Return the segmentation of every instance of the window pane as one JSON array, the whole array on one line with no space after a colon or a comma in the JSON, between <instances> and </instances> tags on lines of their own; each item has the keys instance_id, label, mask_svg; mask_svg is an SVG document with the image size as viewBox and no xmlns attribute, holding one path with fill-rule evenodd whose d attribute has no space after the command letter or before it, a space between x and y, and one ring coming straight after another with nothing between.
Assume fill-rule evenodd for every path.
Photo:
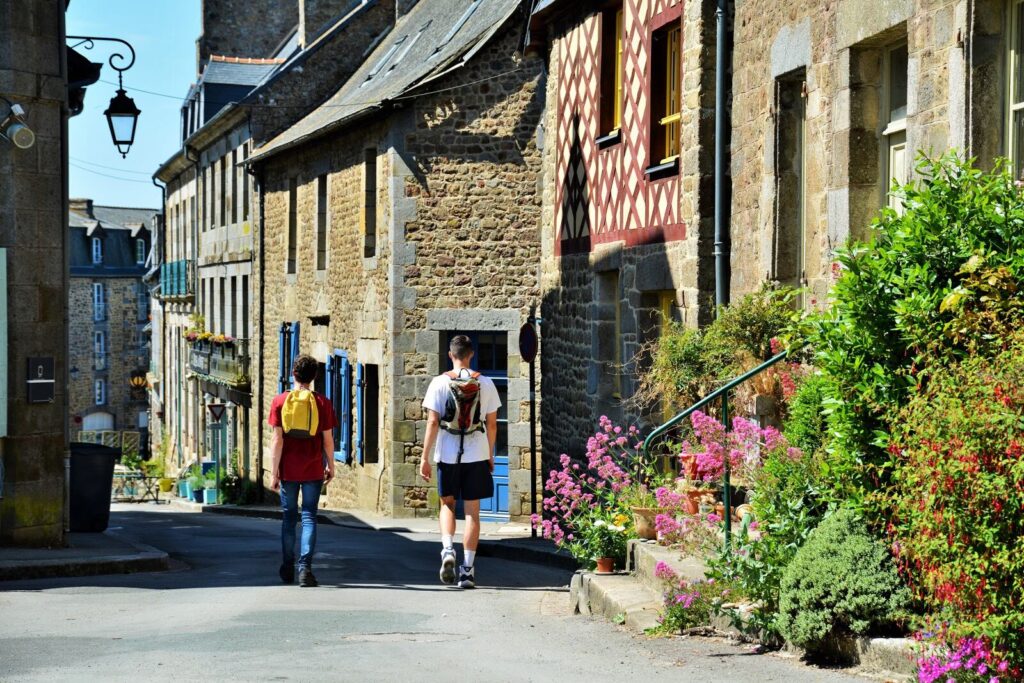
<instances>
[{"instance_id":1,"label":"window pane","mask_svg":"<svg viewBox=\"0 0 1024 683\"><path fill-rule=\"evenodd\" d=\"M1016 38L1014 48L1014 57L1013 92L1011 96L1012 103L1015 104L1024 101L1024 65L1021 58L1024 53L1024 8L1020 2L1014 3L1014 10L1016 14Z\"/></svg>"},{"instance_id":2,"label":"window pane","mask_svg":"<svg viewBox=\"0 0 1024 683\"><path fill-rule=\"evenodd\" d=\"M906 44L890 51L889 70L889 107L890 111L889 122L906 118L907 92L908 50Z\"/></svg>"},{"instance_id":3,"label":"window pane","mask_svg":"<svg viewBox=\"0 0 1024 683\"><path fill-rule=\"evenodd\" d=\"M1024 109L1013 113L1013 126L1014 146L1013 153L1015 178L1020 179L1024 176Z\"/></svg>"}]
</instances>

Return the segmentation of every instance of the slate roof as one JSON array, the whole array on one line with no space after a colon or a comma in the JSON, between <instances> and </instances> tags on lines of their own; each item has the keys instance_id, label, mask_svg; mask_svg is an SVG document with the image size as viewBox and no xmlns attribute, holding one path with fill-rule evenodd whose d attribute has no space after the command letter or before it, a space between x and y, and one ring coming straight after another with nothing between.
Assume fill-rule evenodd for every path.
<instances>
[{"instance_id":1,"label":"slate roof","mask_svg":"<svg viewBox=\"0 0 1024 683\"><path fill-rule=\"evenodd\" d=\"M159 209L120 207L93 205L93 216L103 224L104 228L113 229L132 229L139 224L144 225L148 230L153 231L155 217L161 214ZM71 216L76 215L72 211ZM110 226L111 223L116 225Z\"/></svg>"},{"instance_id":2,"label":"slate roof","mask_svg":"<svg viewBox=\"0 0 1024 683\"><path fill-rule=\"evenodd\" d=\"M269 59L263 60L232 58L213 56L207 65L200 80L204 84L227 84L231 85L256 86L283 63L284 59Z\"/></svg>"},{"instance_id":3,"label":"slate roof","mask_svg":"<svg viewBox=\"0 0 1024 683\"><path fill-rule=\"evenodd\" d=\"M466 62L496 33L521 4L521 0L420 0L379 42L352 77L330 98L311 113L256 151L251 160L265 157L324 133L362 114L367 113Z\"/></svg>"}]
</instances>

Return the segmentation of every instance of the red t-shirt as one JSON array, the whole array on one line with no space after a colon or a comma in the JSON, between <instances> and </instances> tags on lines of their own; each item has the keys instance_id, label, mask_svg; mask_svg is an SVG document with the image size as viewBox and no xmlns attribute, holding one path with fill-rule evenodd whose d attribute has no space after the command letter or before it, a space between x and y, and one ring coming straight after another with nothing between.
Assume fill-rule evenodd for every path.
<instances>
[{"instance_id":1,"label":"red t-shirt","mask_svg":"<svg viewBox=\"0 0 1024 683\"><path fill-rule=\"evenodd\" d=\"M320 481L324 479L323 432L334 429L336 424L333 408L327 398L318 393L314 393L318 410L318 433L313 439L299 439L285 436L282 452L281 475L282 481ZM276 396L271 405L268 420L271 427L282 427L281 411L288 394L287 392ZM325 457L333 457L332 453Z\"/></svg>"}]
</instances>

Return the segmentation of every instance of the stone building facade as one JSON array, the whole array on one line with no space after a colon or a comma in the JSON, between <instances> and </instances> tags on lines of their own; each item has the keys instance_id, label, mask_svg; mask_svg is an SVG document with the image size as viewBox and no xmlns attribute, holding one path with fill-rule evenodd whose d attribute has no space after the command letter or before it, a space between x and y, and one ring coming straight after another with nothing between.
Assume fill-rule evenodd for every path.
<instances>
[{"instance_id":1,"label":"stone building facade","mask_svg":"<svg viewBox=\"0 0 1024 683\"><path fill-rule=\"evenodd\" d=\"M526 16L522 2L497 0L461 3L421 0L400 17L356 71L325 104L255 152L251 162L260 180L263 208L257 248L260 253L257 285L265 297L257 322L262 331L263 414L276 393L290 385L290 361L298 352L313 354L323 365L318 387L332 399L340 424L336 434L337 479L327 486L326 506L362 509L398 517L435 515L435 489L418 478L425 422L421 401L431 377L446 369L449 336L467 332L475 340L478 369L492 377L501 392L495 498L483 504L486 517L520 519L529 514L529 388L517 344L518 331L539 301L538 187L541 158L537 137L545 92L542 61L519 56ZM264 425L259 437L268 445L270 432Z\"/></svg>"},{"instance_id":2,"label":"stone building facade","mask_svg":"<svg viewBox=\"0 0 1024 683\"><path fill-rule=\"evenodd\" d=\"M13 104L25 109L25 122L35 134L34 145L22 150L0 137L0 275L0 389L0 544L62 545L65 539L66 518L67 414L67 233L67 55L64 40L64 0L13 0L0 4L0 123L7 122ZM53 402L33 403L28 402L29 358L52 360L55 380Z\"/></svg>"},{"instance_id":3,"label":"stone building facade","mask_svg":"<svg viewBox=\"0 0 1024 683\"><path fill-rule=\"evenodd\" d=\"M147 330L150 314L149 288L142 282L150 256L152 228L159 215L157 210L93 205L92 200L74 199L70 201L69 224L69 375L69 427L74 441L80 432L113 431L139 432L143 443L148 432L149 407L144 379L149 365L150 346Z\"/></svg>"},{"instance_id":4,"label":"stone building facade","mask_svg":"<svg viewBox=\"0 0 1024 683\"><path fill-rule=\"evenodd\" d=\"M998 0L943 0L932 2L908 0L781 3L774 0L757 0L736 4L733 82L733 141L732 296L755 289L762 280L772 279L808 287L806 305L824 305L833 276L832 251L849 239L867 239L874 214L891 200L886 194L892 182L911 179L918 151L937 155L951 148L978 159L982 167L991 168L996 156L1010 156L1018 170L1024 157L1015 147L1013 102L1024 98L1015 88L1021 36L1010 29L1021 16L1021 3Z\"/></svg>"},{"instance_id":5,"label":"stone building facade","mask_svg":"<svg viewBox=\"0 0 1024 683\"><path fill-rule=\"evenodd\" d=\"M641 406L630 403L646 343L656 339L669 319L694 326L710 320L714 287L711 251L713 224L712 166L714 17L712 4L677 0L625 0L585 9L572 2L544 3L531 20L531 47L547 59L541 265L543 295L543 375L559 379L544 386L543 444L549 465L560 452L580 455L602 414L621 424L643 422L662 414L662 406Z\"/></svg>"}]
</instances>

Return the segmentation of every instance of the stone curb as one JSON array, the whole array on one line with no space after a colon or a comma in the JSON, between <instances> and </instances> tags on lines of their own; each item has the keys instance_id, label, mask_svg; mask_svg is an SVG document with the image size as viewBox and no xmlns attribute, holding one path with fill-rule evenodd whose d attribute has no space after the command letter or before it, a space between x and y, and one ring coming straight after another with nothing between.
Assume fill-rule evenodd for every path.
<instances>
[{"instance_id":1,"label":"stone curb","mask_svg":"<svg viewBox=\"0 0 1024 683\"><path fill-rule=\"evenodd\" d=\"M604 575L586 571L579 571L573 576L570 586L570 602L573 613L589 616L601 616L609 620L624 624L630 630L641 633L658 625L657 617L660 611L661 603L659 596L629 574L619 573Z\"/></svg>"},{"instance_id":2,"label":"stone curb","mask_svg":"<svg viewBox=\"0 0 1024 683\"><path fill-rule=\"evenodd\" d=\"M87 558L74 558L0 561L0 581L26 580L45 578L55 578L161 571L169 569L169 558L168 554L153 547L135 542L118 535L109 534L136 549L137 554L100 556Z\"/></svg>"},{"instance_id":3,"label":"stone curb","mask_svg":"<svg viewBox=\"0 0 1024 683\"><path fill-rule=\"evenodd\" d=\"M556 550L553 546L549 549L524 545L517 539L499 540L481 539L477 550L480 556L535 564L570 570L577 570L578 564L571 556ZM225 505L204 505L176 502L172 504L198 511L227 515L269 519L281 519L281 510ZM350 519L329 513L318 513L318 523L366 531L377 531L397 533L418 533L411 528L400 525L377 526L363 522L354 518Z\"/></svg>"}]
</instances>

